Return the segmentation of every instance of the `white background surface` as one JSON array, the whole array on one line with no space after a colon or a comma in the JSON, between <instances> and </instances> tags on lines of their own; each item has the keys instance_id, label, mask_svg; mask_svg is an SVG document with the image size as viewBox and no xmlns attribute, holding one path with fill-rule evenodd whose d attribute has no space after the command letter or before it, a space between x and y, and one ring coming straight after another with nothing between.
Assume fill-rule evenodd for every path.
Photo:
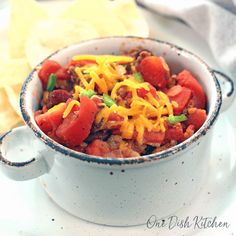
<instances>
[{"instance_id":1,"label":"white background surface","mask_svg":"<svg viewBox=\"0 0 236 236\"><path fill-rule=\"evenodd\" d=\"M179 229L178 226L171 230L166 227L149 229L145 225L137 227L109 227L101 226L89 223L72 216L56 205L46 194L40 184L40 179L23 182L19 182L13 181L7 178L0 173L0 236L43 236L54 235L63 236L67 235L74 236L106 236L111 235L135 236L172 235L179 236L188 235L207 236L211 235L218 236L227 236L236 235L236 158L236 100L229 110L221 114L214 129L214 137L210 146L211 152L211 161L208 176L200 193L195 198L190 205L186 205L183 209L175 214L180 219L185 219L188 215L191 219L195 216L213 217L217 215L217 221L229 222L230 226L228 229L214 228L198 230L192 227ZM219 69L212 57L208 47L201 38L184 25L162 17L153 15L144 11L142 11L149 23L151 32L151 37L168 41L188 49L201 57L213 67ZM6 17L0 10L0 36L5 37ZM153 212L158 218L158 210L153 208Z\"/></svg>"}]
</instances>

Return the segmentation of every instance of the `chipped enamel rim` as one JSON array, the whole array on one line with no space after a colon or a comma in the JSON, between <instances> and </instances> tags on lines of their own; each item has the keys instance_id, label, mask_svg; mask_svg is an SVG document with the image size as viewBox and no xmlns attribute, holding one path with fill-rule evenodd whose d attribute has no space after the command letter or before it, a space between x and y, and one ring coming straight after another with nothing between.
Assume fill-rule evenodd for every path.
<instances>
[{"instance_id":1,"label":"chipped enamel rim","mask_svg":"<svg viewBox=\"0 0 236 236\"><path fill-rule=\"evenodd\" d=\"M217 79L212 69L199 57L185 49L168 42L150 38L145 38L129 36L120 37L106 37L94 39L84 41L80 42L83 43L91 41L95 42L99 40L116 38L121 39L147 40L154 41L160 44L164 44L168 46L170 50L176 50L177 53L183 52L190 56L195 58L199 63L207 69L211 76L214 82L217 96L212 114L208 116L207 120L199 130L192 136L190 138L179 144L161 152L147 155L139 157L123 158L114 158L98 157L75 151L64 146L58 143L50 138L40 130L38 126L33 124L31 120L29 112L26 106L25 94L27 93L27 89L30 82L33 78L34 73L37 73L36 68L33 70L25 81L22 88L20 96L20 106L23 117L26 123L33 131L36 136L43 142L48 146L57 151L63 154L67 157L71 157L76 158L83 161L96 163L99 164L120 165L137 164L159 160L168 159L172 157L176 157L178 155L173 155L182 152L189 147L193 147L194 143L196 145L198 140L205 135L214 123L219 113L222 102L221 88ZM59 52L68 48L74 45L70 45L51 54L47 59L51 57ZM40 65L43 63L41 61Z\"/></svg>"}]
</instances>

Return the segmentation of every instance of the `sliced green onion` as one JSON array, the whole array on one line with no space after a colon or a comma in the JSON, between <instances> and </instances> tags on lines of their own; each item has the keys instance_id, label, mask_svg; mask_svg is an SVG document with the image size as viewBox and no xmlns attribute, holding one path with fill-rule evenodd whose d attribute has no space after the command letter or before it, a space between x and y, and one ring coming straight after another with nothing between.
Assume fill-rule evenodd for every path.
<instances>
[{"instance_id":1,"label":"sliced green onion","mask_svg":"<svg viewBox=\"0 0 236 236\"><path fill-rule=\"evenodd\" d=\"M105 104L107 107L111 107L112 105L116 104L114 100L108 95L107 94L103 94L103 100Z\"/></svg>"},{"instance_id":2,"label":"sliced green onion","mask_svg":"<svg viewBox=\"0 0 236 236\"><path fill-rule=\"evenodd\" d=\"M134 77L137 82L143 82L144 80L141 74L141 73L138 72L134 74Z\"/></svg>"},{"instance_id":3,"label":"sliced green onion","mask_svg":"<svg viewBox=\"0 0 236 236\"><path fill-rule=\"evenodd\" d=\"M56 80L57 79L55 74L51 73L53 74L50 74L48 81L47 87L47 91L49 91L49 92L53 90L55 86Z\"/></svg>"},{"instance_id":4,"label":"sliced green onion","mask_svg":"<svg viewBox=\"0 0 236 236\"><path fill-rule=\"evenodd\" d=\"M80 98L82 96L86 96L90 98L94 95L96 95L96 92L95 91L91 89L87 90L83 89L80 94Z\"/></svg>"},{"instance_id":5,"label":"sliced green onion","mask_svg":"<svg viewBox=\"0 0 236 236\"><path fill-rule=\"evenodd\" d=\"M169 115L169 117L167 119L170 124L175 124L181 122L188 120L187 119L186 115L182 114L177 116L171 115Z\"/></svg>"}]
</instances>

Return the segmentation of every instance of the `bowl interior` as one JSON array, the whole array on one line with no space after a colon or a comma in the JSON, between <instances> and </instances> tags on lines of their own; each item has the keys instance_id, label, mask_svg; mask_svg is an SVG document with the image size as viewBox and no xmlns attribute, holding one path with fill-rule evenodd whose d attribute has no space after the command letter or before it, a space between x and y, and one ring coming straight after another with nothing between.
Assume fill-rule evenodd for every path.
<instances>
[{"instance_id":1,"label":"bowl interior","mask_svg":"<svg viewBox=\"0 0 236 236\"><path fill-rule=\"evenodd\" d=\"M150 39L137 38L131 37L113 37L109 38L101 38L83 42L79 44L70 46L56 52L50 56L50 59L55 60L64 66L75 54L121 54L135 48L140 48L149 50L155 55L164 57L170 67L171 74L180 72L185 68L193 73L203 86L207 95L208 107L208 118L204 125L198 132L200 132L205 126L209 126L214 122L209 122L209 120L215 121L214 120L220 108L221 102L221 92L217 80L211 72L211 70L201 59L189 52L183 49L168 43ZM21 109L24 117L27 123L30 122L34 129L40 132L34 120L34 111L36 111L42 95L42 86L37 76L37 72L35 69L27 80L22 91L21 98Z\"/></svg>"}]
</instances>

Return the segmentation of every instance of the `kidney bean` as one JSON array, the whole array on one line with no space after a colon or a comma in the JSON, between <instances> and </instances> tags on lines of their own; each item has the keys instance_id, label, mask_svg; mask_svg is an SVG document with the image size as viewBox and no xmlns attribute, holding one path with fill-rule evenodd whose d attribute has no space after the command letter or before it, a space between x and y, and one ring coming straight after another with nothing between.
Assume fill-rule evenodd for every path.
<instances>
[{"instance_id":1,"label":"kidney bean","mask_svg":"<svg viewBox=\"0 0 236 236\"><path fill-rule=\"evenodd\" d=\"M46 104L47 108L49 109L55 105L56 105L62 102L66 102L68 99L69 98L73 97L72 96L68 91L61 89L57 89L59 90L54 90L48 94L48 98Z\"/></svg>"}]
</instances>

